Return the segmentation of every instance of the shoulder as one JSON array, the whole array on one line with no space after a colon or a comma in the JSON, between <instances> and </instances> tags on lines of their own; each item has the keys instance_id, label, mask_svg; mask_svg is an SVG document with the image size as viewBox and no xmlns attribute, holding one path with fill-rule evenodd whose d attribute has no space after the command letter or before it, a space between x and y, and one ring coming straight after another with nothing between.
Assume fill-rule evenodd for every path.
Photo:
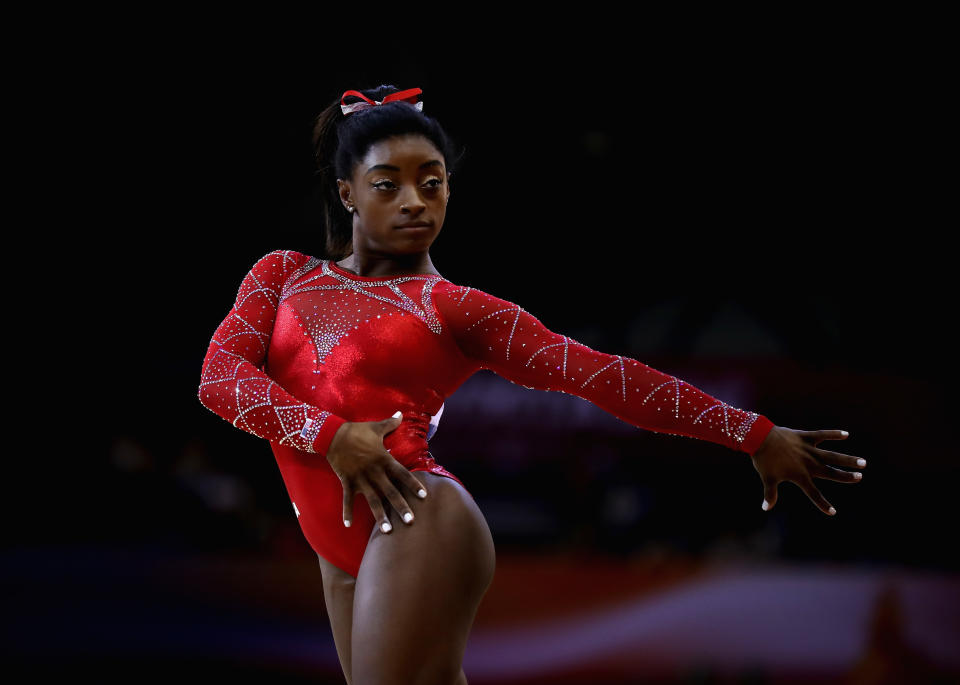
<instances>
[{"instance_id":1,"label":"shoulder","mask_svg":"<svg viewBox=\"0 0 960 685\"><path fill-rule=\"evenodd\" d=\"M440 306L459 308L463 307L486 310L486 313L507 308L517 308L518 306L509 300L497 296L468 284L464 283L454 283L442 278L433 287L433 291Z\"/></svg>"},{"instance_id":2,"label":"shoulder","mask_svg":"<svg viewBox=\"0 0 960 685\"><path fill-rule=\"evenodd\" d=\"M313 257L293 250L273 250L260 257L247 272L243 280L244 287L249 291L262 290L271 292L279 296L286 283L306 268L310 267L317 262Z\"/></svg>"},{"instance_id":3,"label":"shoulder","mask_svg":"<svg viewBox=\"0 0 960 685\"><path fill-rule=\"evenodd\" d=\"M279 249L268 252L257 260L256 265L260 265L276 267L280 268L286 273L293 269L297 268L313 258L309 255L292 250L283 250Z\"/></svg>"},{"instance_id":4,"label":"shoulder","mask_svg":"<svg viewBox=\"0 0 960 685\"><path fill-rule=\"evenodd\" d=\"M431 287L432 293L435 295L450 297L462 294L468 291L472 290L471 286L463 284L458 284L441 277L442 278L435 279Z\"/></svg>"},{"instance_id":5,"label":"shoulder","mask_svg":"<svg viewBox=\"0 0 960 685\"><path fill-rule=\"evenodd\" d=\"M308 263L315 263L315 259L309 255L292 250L282 250L278 249L269 252L261 256L248 271L248 277L253 277L259 280L278 281L283 282L294 272L298 270Z\"/></svg>"},{"instance_id":6,"label":"shoulder","mask_svg":"<svg viewBox=\"0 0 960 685\"><path fill-rule=\"evenodd\" d=\"M488 291L485 291L465 282L455 283L443 278L439 278L433 287L434 291L450 295L457 295L471 297L477 296L485 298L502 299Z\"/></svg>"}]
</instances>

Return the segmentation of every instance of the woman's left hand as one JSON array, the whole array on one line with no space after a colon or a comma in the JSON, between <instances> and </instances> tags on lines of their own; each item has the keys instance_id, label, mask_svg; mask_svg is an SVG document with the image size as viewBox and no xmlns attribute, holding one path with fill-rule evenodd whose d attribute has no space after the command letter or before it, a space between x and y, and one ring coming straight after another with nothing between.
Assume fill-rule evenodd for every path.
<instances>
[{"instance_id":1,"label":"woman's left hand","mask_svg":"<svg viewBox=\"0 0 960 685\"><path fill-rule=\"evenodd\" d=\"M862 475L859 471L848 471L833 467L838 466L851 469L866 467L866 461L853 456L818 448L821 441L846 439L849 434L840 430L801 431L778 426L774 426L760 447L752 457L754 467L760 475L764 488L764 509L769 510L775 505L777 498L777 487L780 482L789 481L798 485L818 508L828 515L834 515L836 511L815 486L812 479L816 477L846 483L860 482Z\"/></svg>"}]
</instances>

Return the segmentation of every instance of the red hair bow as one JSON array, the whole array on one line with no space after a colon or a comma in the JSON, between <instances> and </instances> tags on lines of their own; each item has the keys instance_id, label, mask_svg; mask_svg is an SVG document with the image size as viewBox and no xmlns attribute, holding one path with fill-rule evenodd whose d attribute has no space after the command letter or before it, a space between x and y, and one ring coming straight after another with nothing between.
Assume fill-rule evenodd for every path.
<instances>
[{"instance_id":1,"label":"red hair bow","mask_svg":"<svg viewBox=\"0 0 960 685\"><path fill-rule=\"evenodd\" d=\"M361 110L395 101L405 101L414 106L418 111L422 111L422 102L417 102L417 96L423 92L420 88L413 88L386 95L382 101L371 100L361 92L354 90L349 90L345 91L341 98L341 108L344 115ZM350 95L359 97L363 101L349 104L344 104L344 99Z\"/></svg>"}]
</instances>

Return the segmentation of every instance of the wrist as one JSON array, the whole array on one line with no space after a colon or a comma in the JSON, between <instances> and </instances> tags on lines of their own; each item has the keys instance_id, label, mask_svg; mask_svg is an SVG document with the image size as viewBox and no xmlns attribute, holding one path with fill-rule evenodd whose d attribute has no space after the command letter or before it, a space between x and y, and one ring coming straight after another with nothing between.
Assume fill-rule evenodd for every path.
<instances>
[{"instance_id":1,"label":"wrist","mask_svg":"<svg viewBox=\"0 0 960 685\"><path fill-rule=\"evenodd\" d=\"M334 414L324 411L309 427L305 426L302 432L304 439L308 440L313 452L326 456L334 437L343 424L347 423L345 419Z\"/></svg>"},{"instance_id":2,"label":"wrist","mask_svg":"<svg viewBox=\"0 0 960 685\"><path fill-rule=\"evenodd\" d=\"M766 448L772 441L776 439L774 434L778 431L778 427L775 424L768 432L764 438L754 451L751 456L755 455Z\"/></svg>"},{"instance_id":3,"label":"wrist","mask_svg":"<svg viewBox=\"0 0 960 685\"><path fill-rule=\"evenodd\" d=\"M759 414L751 426L741 445L740 449L748 454L752 457L760 450L770 437L776 425L765 416Z\"/></svg>"},{"instance_id":4,"label":"wrist","mask_svg":"<svg viewBox=\"0 0 960 685\"><path fill-rule=\"evenodd\" d=\"M348 432L351 422L345 421L334 430L329 443L322 455L329 459L330 452L337 450L340 443L344 439L344 435Z\"/></svg>"}]
</instances>

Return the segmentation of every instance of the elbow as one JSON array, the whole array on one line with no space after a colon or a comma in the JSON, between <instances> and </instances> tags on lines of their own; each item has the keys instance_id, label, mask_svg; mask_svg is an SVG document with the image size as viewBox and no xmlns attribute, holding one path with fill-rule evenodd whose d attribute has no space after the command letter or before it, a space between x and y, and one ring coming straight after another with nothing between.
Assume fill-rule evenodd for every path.
<instances>
[{"instance_id":1,"label":"elbow","mask_svg":"<svg viewBox=\"0 0 960 685\"><path fill-rule=\"evenodd\" d=\"M211 357L211 350L209 347L201 365L199 384L197 388L197 395L199 402L209 409L211 408L208 403L210 399L209 395L211 380L209 376Z\"/></svg>"},{"instance_id":2,"label":"elbow","mask_svg":"<svg viewBox=\"0 0 960 685\"><path fill-rule=\"evenodd\" d=\"M205 407L212 410L211 406L208 404L209 396L205 392L205 385L202 381L198 388L197 397L200 403Z\"/></svg>"}]
</instances>

